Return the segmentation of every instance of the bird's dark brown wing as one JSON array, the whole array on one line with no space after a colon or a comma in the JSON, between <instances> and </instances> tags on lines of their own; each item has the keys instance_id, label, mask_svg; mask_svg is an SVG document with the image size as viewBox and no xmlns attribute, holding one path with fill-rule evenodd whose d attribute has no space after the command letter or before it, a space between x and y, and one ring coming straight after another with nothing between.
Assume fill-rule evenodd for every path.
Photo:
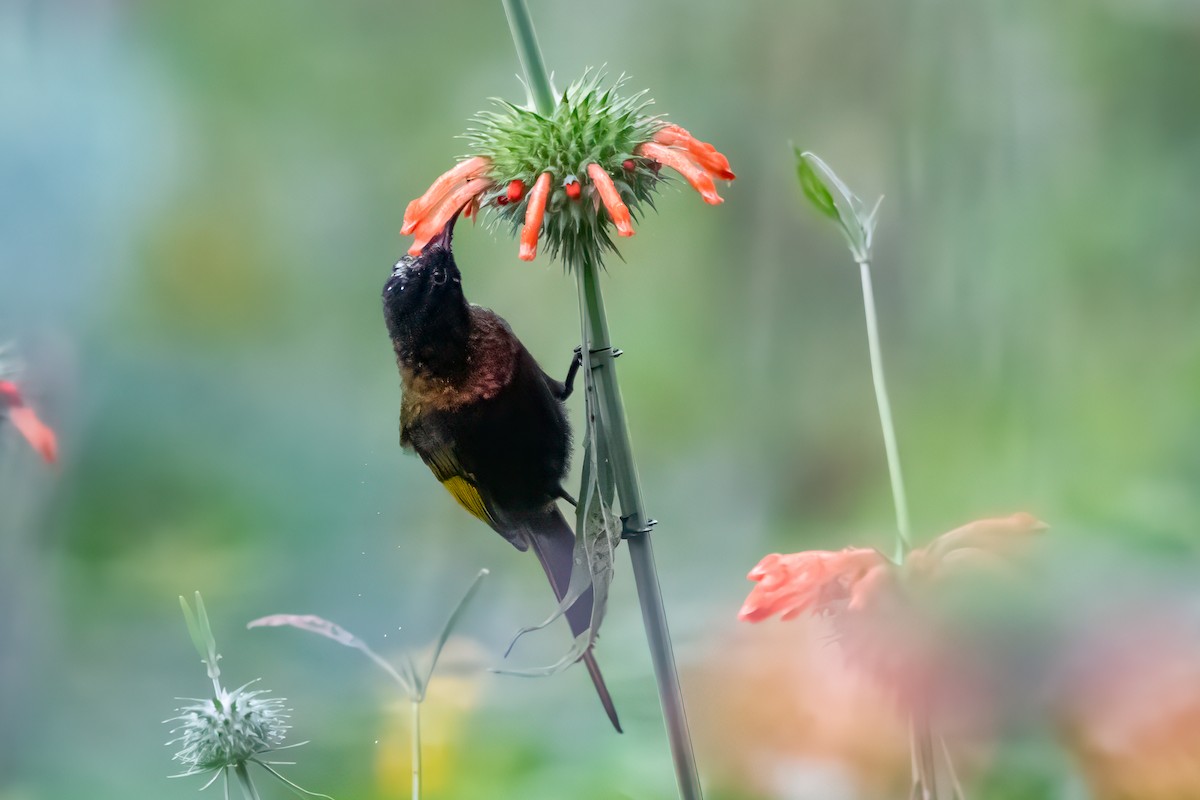
<instances>
[{"instance_id":1,"label":"bird's dark brown wing","mask_svg":"<svg viewBox=\"0 0 1200 800\"><path fill-rule=\"evenodd\" d=\"M506 528L497 522L497 514L493 513L494 504L487 491L480 486L469 466L464 464L460 452L450 437L443 435L436 425L428 424L428 420L416 419L406 419L402 416L401 439L417 453L442 485L452 496L459 505L502 535L519 550L524 551L529 547L523 536Z\"/></svg>"}]
</instances>

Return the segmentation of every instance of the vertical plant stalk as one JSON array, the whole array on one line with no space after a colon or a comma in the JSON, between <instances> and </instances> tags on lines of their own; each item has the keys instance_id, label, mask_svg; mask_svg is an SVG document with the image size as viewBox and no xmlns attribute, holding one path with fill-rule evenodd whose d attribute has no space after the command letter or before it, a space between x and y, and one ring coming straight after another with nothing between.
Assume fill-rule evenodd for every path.
<instances>
[{"instance_id":1,"label":"vertical plant stalk","mask_svg":"<svg viewBox=\"0 0 1200 800\"><path fill-rule=\"evenodd\" d=\"M872 376L884 442L897 523L897 539L894 560L902 565L912 546L910 520L894 425L884 372L878 324L869 259L861 258L859 262ZM914 778L910 800L937 800L938 796L936 763L933 747L933 737L930 722L923 713L914 713L910 720L910 744L912 751Z\"/></svg>"},{"instance_id":2,"label":"vertical plant stalk","mask_svg":"<svg viewBox=\"0 0 1200 800\"><path fill-rule=\"evenodd\" d=\"M574 265L577 275L584 337L597 395L594 400L603 420L601 428L607 436L626 531L635 531L627 540L674 765L681 799L700 800L702 794L696 765L650 538L649 519L645 509L615 368L604 305L595 264L588 262Z\"/></svg>"},{"instance_id":3,"label":"vertical plant stalk","mask_svg":"<svg viewBox=\"0 0 1200 800\"><path fill-rule=\"evenodd\" d=\"M871 369L884 442L897 523L897 539L894 560L902 565L912 546L910 520L894 425L884 372L878 324L869 259L859 259ZM910 722L910 736L914 773L911 800L938 800L936 763L933 751L933 737L929 720L923 713L913 713Z\"/></svg>"},{"instance_id":4,"label":"vertical plant stalk","mask_svg":"<svg viewBox=\"0 0 1200 800\"><path fill-rule=\"evenodd\" d=\"M577 275L583 335L587 356L585 363L592 369L597 395L594 399L609 446L620 505L627 531L635 532L627 540L680 794L682 800L701 800L702 794L649 534L649 518L646 514L615 369L605 310L598 279L598 265L588 260L570 265ZM547 116L556 108L554 95L525 0L502 0L536 111Z\"/></svg>"},{"instance_id":5,"label":"vertical plant stalk","mask_svg":"<svg viewBox=\"0 0 1200 800\"><path fill-rule=\"evenodd\" d=\"M910 520L894 425L884 372L876 309L869 260L859 261L872 376L884 442L897 523L897 538L895 562L902 563L912 547Z\"/></svg>"},{"instance_id":6,"label":"vertical plant stalk","mask_svg":"<svg viewBox=\"0 0 1200 800\"><path fill-rule=\"evenodd\" d=\"M245 796L247 800L261 800L260 796L249 774L246 764L243 762L236 765L235 772Z\"/></svg>"},{"instance_id":7,"label":"vertical plant stalk","mask_svg":"<svg viewBox=\"0 0 1200 800\"><path fill-rule=\"evenodd\" d=\"M527 85L536 110L544 116L552 113L556 105L554 92L528 9L524 0L502 0L512 35L524 73Z\"/></svg>"},{"instance_id":8,"label":"vertical plant stalk","mask_svg":"<svg viewBox=\"0 0 1200 800\"><path fill-rule=\"evenodd\" d=\"M820 212L838 223L860 271L871 368L897 521L896 564L902 565L912 547L909 515L894 426L884 373L876 309L870 271L872 244L881 196L870 211L822 159L810 152L802 152L793 145L797 161L797 174L803 193ZM910 741L913 776L910 800L938 800L937 763L930 719L924 708L910 714ZM945 742L941 740L947 770L956 800L961 800L962 795Z\"/></svg>"},{"instance_id":9,"label":"vertical plant stalk","mask_svg":"<svg viewBox=\"0 0 1200 800\"><path fill-rule=\"evenodd\" d=\"M421 727L420 723L421 701L414 698L411 702L412 725L411 732L412 789L411 794L412 800L419 800L421 788L421 770L422 766L421 751Z\"/></svg>"}]
</instances>

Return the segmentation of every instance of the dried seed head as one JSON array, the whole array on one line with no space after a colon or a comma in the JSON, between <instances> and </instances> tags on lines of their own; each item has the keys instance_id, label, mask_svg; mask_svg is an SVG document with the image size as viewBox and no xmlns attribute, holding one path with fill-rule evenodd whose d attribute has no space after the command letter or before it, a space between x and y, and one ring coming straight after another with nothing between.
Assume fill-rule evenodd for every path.
<instances>
[{"instance_id":1,"label":"dried seed head","mask_svg":"<svg viewBox=\"0 0 1200 800\"><path fill-rule=\"evenodd\" d=\"M179 723L171 732L179 736L167 743L181 747L173 758L181 763L189 774L235 767L280 747L290 727L283 698L265 697L269 690L246 691L251 683L232 691L221 690L216 698L195 701L178 709L179 716L166 721Z\"/></svg>"}]
</instances>

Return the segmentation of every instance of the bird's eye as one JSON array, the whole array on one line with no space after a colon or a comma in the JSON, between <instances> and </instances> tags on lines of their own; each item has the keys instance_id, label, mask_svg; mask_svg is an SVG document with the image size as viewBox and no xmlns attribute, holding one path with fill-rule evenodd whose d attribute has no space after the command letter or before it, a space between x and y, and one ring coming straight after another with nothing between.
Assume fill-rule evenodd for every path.
<instances>
[{"instance_id":1,"label":"bird's eye","mask_svg":"<svg viewBox=\"0 0 1200 800\"><path fill-rule=\"evenodd\" d=\"M439 286L445 284L447 277L445 271L441 269L437 269L432 274L431 279L433 284Z\"/></svg>"}]
</instances>

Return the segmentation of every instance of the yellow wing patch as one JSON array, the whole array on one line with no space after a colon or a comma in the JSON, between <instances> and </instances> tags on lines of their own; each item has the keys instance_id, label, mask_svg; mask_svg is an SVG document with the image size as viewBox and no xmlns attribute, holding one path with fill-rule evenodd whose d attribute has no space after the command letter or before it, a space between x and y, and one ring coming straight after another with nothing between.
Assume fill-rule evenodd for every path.
<instances>
[{"instance_id":1,"label":"yellow wing patch","mask_svg":"<svg viewBox=\"0 0 1200 800\"><path fill-rule=\"evenodd\" d=\"M495 525L480 494L475 486L461 476L452 476L442 481L442 485L446 488L460 505L477 518L489 525Z\"/></svg>"}]
</instances>

